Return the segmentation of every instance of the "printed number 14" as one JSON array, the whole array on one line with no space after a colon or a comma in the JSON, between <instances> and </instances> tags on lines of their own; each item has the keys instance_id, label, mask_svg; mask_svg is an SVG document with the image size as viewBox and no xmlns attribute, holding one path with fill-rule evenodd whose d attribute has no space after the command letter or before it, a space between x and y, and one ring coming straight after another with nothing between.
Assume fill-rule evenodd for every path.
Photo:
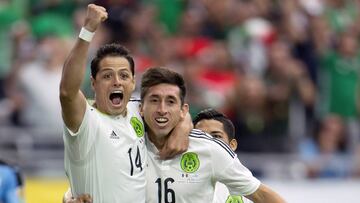
<instances>
[{"instance_id":1,"label":"printed number 14","mask_svg":"<svg viewBox=\"0 0 360 203\"><path fill-rule=\"evenodd\" d=\"M143 170L142 165L140 151L138 146L137 145L137 150L135 160L135 164L133 161L131 151L132 151L132 147L131 149L130 147L128 151L130 163L131 168L130 169L130 175L132 176L134 172L134 164L135 166L135 167L139 168L141 172Z\"/></svg>"}]
</instances>

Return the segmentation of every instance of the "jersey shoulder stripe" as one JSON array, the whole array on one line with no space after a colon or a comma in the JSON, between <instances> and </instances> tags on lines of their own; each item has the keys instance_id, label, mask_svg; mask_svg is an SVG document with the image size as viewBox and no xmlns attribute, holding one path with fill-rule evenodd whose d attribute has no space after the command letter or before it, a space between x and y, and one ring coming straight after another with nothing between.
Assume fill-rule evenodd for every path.
<instances>
[{"instance_id":1,"label":"jersey shoulder stripe","mask_svg":"<svg viewBox=\"0 0 360 203\"><path fill-rule=\"evenodd\" d=\"M202 131L197 129L193 129L190 133L190 135L188 136L195 138L209 140L217 144L223 148L232 158L234 158L236 154L235 153L228 145L221 140L214 138L206 133Z\"/></svg>"},{"instance_id":2,"label":"jersey shoulder stripe","mask_svg":"<svg viewBox=\"0 0 360 203\"><path fill-rule=\"evenodd\" d=\"M141 102L141 99L140 98L132 97L128 100L131 102Z\"/></svg>"},{"instance_id":3,"label":"jersey shoulder stripe","mask_svg":"<svg viewBox=\"0 0 360 203\"><path fill-rule=\"evenodd\" d=\"M197 129L192 129L191 134L201 135L202 136L212 139L213 137L205 132L201 130Z\"/></svg>"}]
</instances>

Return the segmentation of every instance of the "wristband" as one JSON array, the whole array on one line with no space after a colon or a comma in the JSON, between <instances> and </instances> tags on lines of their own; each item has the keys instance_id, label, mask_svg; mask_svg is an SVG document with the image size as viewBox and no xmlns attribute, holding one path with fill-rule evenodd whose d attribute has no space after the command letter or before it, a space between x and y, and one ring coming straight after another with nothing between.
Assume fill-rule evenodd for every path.
<instances>
[{"instance_id":1,"label":"wristband","mask_svg":"<svg viewBox=\"0 0 360 203\"><path fill-rule=\"evenodd\" d=\"M82 27L79 35L79 38L84 40L88 42L91 42L92 39L95 34L95 32L91 32L86 29L87 28Z\"/></svg>"}]
</instances>

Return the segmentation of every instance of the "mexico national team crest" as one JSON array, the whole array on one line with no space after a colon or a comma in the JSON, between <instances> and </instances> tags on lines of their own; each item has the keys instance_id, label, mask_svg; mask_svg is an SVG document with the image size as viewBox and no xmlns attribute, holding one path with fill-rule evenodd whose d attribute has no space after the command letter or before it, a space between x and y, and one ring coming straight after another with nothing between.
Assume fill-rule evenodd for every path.
<instances>
[{"instance_id":1,"label":"mexico national team crest","mask_svg":"<svg viewBox=\"0 0 360 203\"><path fill-rule=\"evenodd\" d=\"M193 152L188 152L182 155L180 163L181 167L182 170L187 173L193 173L197 171L200 165L200 162L197 154Z\"/></svg>"},{"instance_id":2,"label":"mexico national team crest","mask_svg":"<svg viewBox=\"0 0 360 203\"><path fill-rule=\"evenodd\" d=\"M136 133L137 137L141 137L144 136L144 127L141 121L136 117L132 117L130 121L130 122Z\"/></svg>"},{"instance_id":3,"label":"mexico national team crest","mask_svg":"<svg viewBox=\"0 0 360 203\"><path fill-rule=\"evenodd\" d=\"M244 202L241 196L229 195L226 201L226 203L244 203Z\"/></svg>"}]
</instances>

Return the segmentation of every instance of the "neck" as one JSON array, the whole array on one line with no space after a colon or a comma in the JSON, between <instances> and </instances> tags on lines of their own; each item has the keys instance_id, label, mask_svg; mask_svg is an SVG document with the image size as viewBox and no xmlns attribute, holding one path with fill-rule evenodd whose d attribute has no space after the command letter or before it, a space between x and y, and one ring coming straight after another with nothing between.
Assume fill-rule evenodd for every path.
<instances>
[{"instance_id":1,"label":"neck","mask_svg":"<svg viewBox=\"0 0 360 203\"><path fill-rule=\"evenodd\" d=\"M165 144L166 140L167 142L168 136L158 137L154 134L149 132L148 135L149 140L155 145L158 150L161 150Z\"/></svg>"}]
</instances>

